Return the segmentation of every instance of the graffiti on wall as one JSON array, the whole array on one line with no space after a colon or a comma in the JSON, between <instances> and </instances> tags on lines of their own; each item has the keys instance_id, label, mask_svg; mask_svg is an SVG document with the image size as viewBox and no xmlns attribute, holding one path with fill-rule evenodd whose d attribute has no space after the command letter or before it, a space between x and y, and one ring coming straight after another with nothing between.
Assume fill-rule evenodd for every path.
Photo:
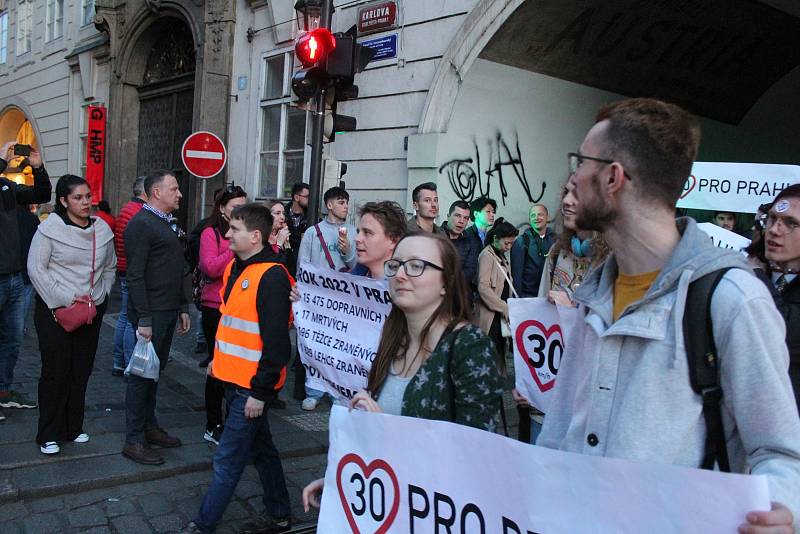
<instances>
[{"instance_id":1,"label":"graffiti on wall","mask_svg":"<svg viewBox=\"0 0 800 534\"><path fill-rule=\"evenodd\" d=\"M456 196L460 199L468 202L481 196L498 197L491 195L496 185L500 199L505 206L508 193L506 181L516 179L527 197L528 202L535 203L541 200L546 189L546 181L542 181L538 196L534 197L522 158L518 135L516 130L512 141L507 141L498 130L493 138L486 141L483 151L479 148L477 140L473 140L473 156L462 158L454 158L441 165L438 170L440 176L446 177Z\"/></svg>"}]
</instances>

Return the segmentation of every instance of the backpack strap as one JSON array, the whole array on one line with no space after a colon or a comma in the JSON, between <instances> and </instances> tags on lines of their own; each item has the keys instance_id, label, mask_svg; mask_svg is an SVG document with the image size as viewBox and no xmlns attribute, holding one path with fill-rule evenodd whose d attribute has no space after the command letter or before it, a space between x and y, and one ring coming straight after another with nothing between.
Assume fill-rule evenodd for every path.
<instances>
[{"instance_id":1,"label":"backpack strap","mask_svg":"<svg viewBox=\"0 0 800 534\"><path fill-rule=\"evenodd\" d=\"M711 310L711 300L714 290L729 268L725 268L707 274L691 283L689 287L683 319L683 330L689 370L690 383L694 392L701 395L703 403L703 414L706 426L705 452L701 468L713 470L716 463L721 471L730 473L730 468L724 430L722 422L721 403L723 395L719 374L719 362L716 345L714 340Z\"/></svg>"}]
</instances>

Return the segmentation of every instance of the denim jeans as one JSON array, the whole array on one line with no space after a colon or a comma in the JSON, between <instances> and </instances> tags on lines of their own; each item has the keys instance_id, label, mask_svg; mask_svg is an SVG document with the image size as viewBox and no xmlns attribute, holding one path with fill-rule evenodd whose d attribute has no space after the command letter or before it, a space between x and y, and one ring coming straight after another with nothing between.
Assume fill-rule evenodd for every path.
<instances>
[{"instance_id":1,"label":"denim jeans","mask_svg":"<svg viewBox=\"0 0 800 534\"><path fill-rule=\"evenodd\" d=\"M21 338L24 326L24 284L20 273L5 275L0 275L0 391L9 391L13 380L14 369L18 358Z\"/></svg>"},{"instance_id":2,"label":"denim jeans","mask_svg":"<svg viewBox=\"0 0 800 534\"><path fill-rule=\"evenodd\" d=\"M253 460L263 487L263 502L266 514L275 518L288 518L291 512L289 496L280 459L270 432L267 410L258 418L249 419L244 416L244 406L250 394L249 390L227 383L225 393L229 409L224 431L213 459L213 478L194 521L203 532L212 532L221 518L229 503L243 471L252 454Z\"/></svg>"},{"instance_id":3,"label":"denim jeans","mask_svg":"<svg viewBox=\"0 0 800 534\"><path fill-rule=\"evenodd\" d=\"M531 427L530 444L535 444L541 431L544 423L539 423L531 418Z\"/></svg>"},{"instance_id":4,"label":"denim jeans","mask_svg":"<svg viewBox=\"0 0 800 534\"><path fill-rule=\"evenodd\" d=\"M119 369L125 369L129 363L131 355L136 343L136 338L135 329L128 319L127 309L128 307L128 290L126 277L120 273L119 278L121 286L121 305L115 328L113 343L113 367Z\"/></svg>"},{"instance_id":5,"label":"denim jeans","mask_svg":"<svg viewBox=\"0 0 800 534\"><path fill-rule=\"evenodd\" d=\"M34 289L32 284L23 284L23 333L24 331L24 327L28 317L31 306L33 302Z\"/></svg>"}]
</instances>

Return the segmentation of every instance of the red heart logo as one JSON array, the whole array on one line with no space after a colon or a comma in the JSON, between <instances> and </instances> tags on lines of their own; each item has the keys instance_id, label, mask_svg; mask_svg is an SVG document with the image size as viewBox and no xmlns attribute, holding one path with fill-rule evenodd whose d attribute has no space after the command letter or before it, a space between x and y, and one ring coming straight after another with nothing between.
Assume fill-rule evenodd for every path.
<instances>
[{"instance_id":1,"label":"red heart logo","mask_svg":"<svg viewBox=\"0 0 800 534\"><path fill-rule=\"evenodd\" d=\"M696 187L697 183L697 179L694 175L690 175L684 185L684 190L679 199L683 199L690 194L692 190ZM687 185L690 183L691 181L691 185Z\"/></svg>"},{"instance_id":2,"label":"red heart logo","mask_svg":"<svg viewBox=\"0 0 800 534\"><path fill-rule=\"evenodd\" d=\"M390 510L384 521L376 531L375 529L375 534L384 534L388 532L398 512L400 496L399 493L399 484L396 476L392 468L386 461L379 459L375 459L368 466L358 454L350 453L343 456L338 464L336 478L340 499L353 534L360 534L360 531L353 515L350 504L345 495L341 479L343 471L346 465L352 463L359 467L364 474L364 485L366 488L366 480L377 470L382 470L390 477L394 490L394 500ZM372 492L365 492L369 494Z\"/></svg>"},{"instance_id":3,"label":"red heart logo","mask_svg":"<svg viewBox=\"0 0 800 534\"><path fill-rule=\"evenodd\" d=\"M554 324L548 328L538 321L534 320L526 320L519 324L515 333L515 341L523 358L527 365L537 386L543 393L554 387L556 378L555 373L549 373L551 378L543 382L539 375L539 370L543 368L549 355L545 349L548 345L547 341L552 334L557 334L561 344L562 350L564 346L562 329L559 324ZM539 346L533 351L541 355L542 364L538 368L534 366L527 349L525 341L525 333L530 326L540 331L542 335ZM535 333L533 337L539 337Z\"/></svg>"}]
</instances>

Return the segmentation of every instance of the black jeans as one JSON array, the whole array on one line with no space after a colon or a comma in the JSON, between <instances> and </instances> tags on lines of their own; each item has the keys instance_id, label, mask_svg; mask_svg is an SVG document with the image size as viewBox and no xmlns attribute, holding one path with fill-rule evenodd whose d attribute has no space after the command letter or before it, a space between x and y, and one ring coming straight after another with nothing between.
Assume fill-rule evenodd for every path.
<instances>
[{"instance_id":1,"label":"black jeans","mask_svg":"<svg viewBox=\"0 0 800 534\"><path fill-rule=\"evenodd\" d=\"M74 440L83 430L85 407L85 396L89 378L92 372L103 317L108 299L97 306L97 314L92 324L83 326L72 332L66 332L55 320L51 311L37 294L34 315L34 323L37 331L42 363L38 389L39 416L37 442L41 444L50 441L61 442Z\"/></svg>"},{"instance_id":2,"label":"black jeans","mask_svg":"<svg viewBox=\"0 0 800 534\"><path fill-rule=\"evenodd\" d=\"M155 411L158 381L143 378L131 374L127 378L126 403L126 442L131 444L140 443L145 444L144 432L158 427ZM164 372L167 362L179 312L175 311L152 311L152 336L151 340L160 361L160 373Z\"/></svg>"},{"instance_id":3,"label":"black jeans","mask_svg":"<svg viewBox=\"0 0 800 534\"><path fill-rule=\"evenodd\" d=\"M223 382L207 374L205 386L205 406L207 417L207 422L206 429L211 430L223 423L223 411L222 406L225 394ZM213 357L215 340L217 330L221 316L220 309L203 306L201 307L202 321L202 326L208 349Z\"/></svg>"}]
</instances>

